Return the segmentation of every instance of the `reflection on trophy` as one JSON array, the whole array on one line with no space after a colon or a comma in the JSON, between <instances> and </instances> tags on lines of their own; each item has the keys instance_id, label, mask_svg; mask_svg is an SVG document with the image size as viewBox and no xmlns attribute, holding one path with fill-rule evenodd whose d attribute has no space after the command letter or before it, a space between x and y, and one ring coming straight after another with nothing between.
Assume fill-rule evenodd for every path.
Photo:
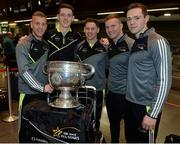
<instances>
[{"instance_id":1,"label":"reflection on trophy","mask_svg":"<svg viewBox=\"0 0 180 144\"><path fill-rule=\"evenodd\" d=\"M78 101L78 94L76 94L76 98L73 98L70 91L75 91L77 92L79 87L83 85L86 79L93 75L95 71L94 67L91 65L77 62L63 61L49 61L47 66L48 78L50 83L56 90L60 90L61 92L58 97L54 101L49 103L50 106L58 108L72 108L77 107L80 105Z\"/></svg>"}]
</instances>

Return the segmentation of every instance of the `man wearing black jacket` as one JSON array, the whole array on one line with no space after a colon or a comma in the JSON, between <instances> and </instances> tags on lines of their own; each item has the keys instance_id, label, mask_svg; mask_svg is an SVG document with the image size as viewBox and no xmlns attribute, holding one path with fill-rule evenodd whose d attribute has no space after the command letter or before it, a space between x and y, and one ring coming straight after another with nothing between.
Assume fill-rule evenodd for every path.
<instances>
[{"instance_id":1,"label":"man wearing black jacket","mask_svg":"<svg viewBox=\"0 0 180 144\"><path fill-rule=\"evenodd\" d=\"M74 53L75 47L79 41L80 41L81 37L79 33L72 30L70 26L74 20L74 9L71 5L67 4L61 4L58 11L57 17L59 21L55 29L47 31L45 38L48 42L50 46L48 57L48 61L74 61Z\"/></svg>"}]
</instances>

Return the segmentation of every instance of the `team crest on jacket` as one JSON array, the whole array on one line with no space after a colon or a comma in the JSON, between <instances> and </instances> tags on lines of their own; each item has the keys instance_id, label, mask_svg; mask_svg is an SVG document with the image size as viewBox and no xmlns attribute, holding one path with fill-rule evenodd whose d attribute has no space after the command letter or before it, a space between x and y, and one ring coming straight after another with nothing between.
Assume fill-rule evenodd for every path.
<instances>
[{"instance_id":1,"label":"team crest on jacket","mask_svg":"<svg viewBox=\"0 0 180 144\"><path fill-rule=\"evenodd\" d=\"M58 36L56 36L54 37L55 41L60 41L60 37Z\"/></svg>"},{"instance_id":2,"label":"team crest on jacket","mask_svg":"<svg viewBox=\"0 0 180 144\"><path fill-rule=\"evenodd\" d=\"M73 41L75 39L73 37L69 37L68 36L67 41Z\"/></svg>"},{"instance_id":3,"label":"team crest on jacket","mask_svg":"<svg viewBox=\"0 0 180 144\"><path fill-rule=\"evenodd\" d=\"M120 52L124 52L128 51L127 47L118 47L118 51Z\"/></svg>"},{"instance_id":4,"label":"team crest on jacket","mask_svg":"<svg viewBox=\"0 0 180 144\"><path fill-rule=\"evenodd\" d=\"M85 48L83 48L80 50L84 53L87 53L88 51L88 49L84 47Z\"/></svg>"},{"instance_id":5,"label":"team crest on jacket","mask_svg":"<svg viewBox=\"0 0 180 144\"><path fill-rule=\"evenodd\" d=\"M141 50L143 50L147 47L143 44L137 44L137 48Z\"/></svg>"}]
</instances>

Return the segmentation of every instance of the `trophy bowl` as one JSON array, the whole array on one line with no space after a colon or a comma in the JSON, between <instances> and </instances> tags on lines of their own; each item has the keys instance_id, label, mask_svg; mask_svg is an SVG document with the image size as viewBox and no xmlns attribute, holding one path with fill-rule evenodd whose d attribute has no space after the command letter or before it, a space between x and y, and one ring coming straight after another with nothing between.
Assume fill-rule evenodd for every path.
<instances>
[{"instance_id":1,"label":"trophy bowl","mask_svg":"<svg viewBox=\"0 0 180 144\"><path fill-rule=\"evenodd\" d=\"M49 61L47 67L48 78L49 82L56 90L60 90L61 92L57 99L56 99L51 103L49 103L50 106L58 108L72 108L76 107L80 105L78 101L78 97L76 94L76 99L73 98L70 91L77 91L79 87L83 85L86 79L93 75L95 71L94 67L91 65L77 62L65 61Z\"/></svg>"}]
</instances>

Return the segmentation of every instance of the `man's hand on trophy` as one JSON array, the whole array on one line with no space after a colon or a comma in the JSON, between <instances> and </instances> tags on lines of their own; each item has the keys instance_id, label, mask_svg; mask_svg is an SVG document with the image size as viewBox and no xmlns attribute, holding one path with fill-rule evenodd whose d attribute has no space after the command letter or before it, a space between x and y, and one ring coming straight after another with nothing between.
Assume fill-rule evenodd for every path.
<instances>
[{"instance_id":1,"label":"man's hand on trophy","mask_svg":"<svg viewBox=\"0 0 180 144\"><path fill-rule=\"evenodd\" d=\"M50 84L46 84L44 88L44 93L52 93L54 89Z\"/></svg>"}]
</instances>

